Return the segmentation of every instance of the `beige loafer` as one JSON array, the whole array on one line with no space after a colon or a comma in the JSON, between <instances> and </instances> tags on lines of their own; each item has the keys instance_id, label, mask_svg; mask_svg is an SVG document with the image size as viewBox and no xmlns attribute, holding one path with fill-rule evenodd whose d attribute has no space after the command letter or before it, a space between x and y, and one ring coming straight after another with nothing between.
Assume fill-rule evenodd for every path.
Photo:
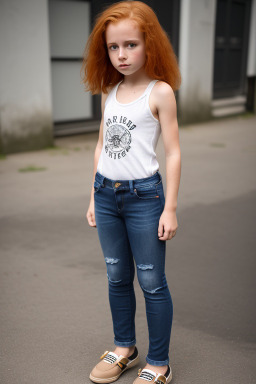
<instances>
[{"instance_id":1,"label":"beige loafer","mask_svg":"<svg viewBox=\"0 0 256 384\"><path fill-rule=\"evenodd\" d=\"M138 372L138 376L133 383L134 384L143 384L150 383L161 384L165 384L169 383L172 379L172 371L170 366L168 365L167 371L164 375L153 371L149 369L139 369Z\"/></svg>"},{"instance_id":2,"label":"beige loafer","mask_svg":"<svg viewBox=\"0 0 256 384\"><path fill-rule=\"evenodd\" d=\"M100 357L101 361L93 368L89 376L90 380L96 383L110 383L117 380L121 375L125 371L130 368L136 365L139 361L139 356L138 351L135 345L135 350L132 355L127 358L121 355L118 355L113 352L109 351L105 351L105 353Z\"/></svg>"}]
</instances>

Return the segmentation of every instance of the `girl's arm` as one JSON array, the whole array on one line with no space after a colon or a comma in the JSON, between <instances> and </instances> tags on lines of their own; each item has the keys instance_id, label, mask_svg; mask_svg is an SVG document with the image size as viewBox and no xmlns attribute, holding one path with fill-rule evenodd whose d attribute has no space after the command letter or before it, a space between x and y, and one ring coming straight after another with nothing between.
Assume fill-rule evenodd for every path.
<instances>
[{"instance_id":1,"label":"girl's arm","mask_svg":"<svg viewBox=\"0 0 256 384\"><path fill-rule=\"evenodd\" d=\"M99 132L99 136L94 155L94 164L93 175L91 193L91 197L89 207L86 215L88 222L90 226L96 227L95 215L94 204L94 181L98 163L102 148L103 144L103 126L104 116L105 102L108 95L109 94L106 94L102 93L101 102L101 109L102 115Z\"/></svg>"},{"instance_id":2,"label":"girl's arm","mask_svg":"<svg viewBox=\"0 0 256 384\"><path fill-rule=\"evenodd\" d=\"M166 82L159 82L155 84L154 101L158 113L162 134L165 151L166 163L166 188L165 207L159 222L159 238L162 240L167 240L174 236L175 236L178 225L176 215L177 202L181 171L181 157L179 139L179 135L177 117L177 111L175 95L171 87Z\"/></svg>"}]
</instances>

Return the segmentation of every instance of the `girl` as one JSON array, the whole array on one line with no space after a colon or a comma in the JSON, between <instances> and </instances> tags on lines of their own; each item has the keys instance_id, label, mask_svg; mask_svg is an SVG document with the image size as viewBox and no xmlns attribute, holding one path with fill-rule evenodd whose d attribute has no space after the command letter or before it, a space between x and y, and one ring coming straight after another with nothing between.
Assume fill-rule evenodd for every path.
<instances>
[{"instance_id":1,"label":"girl","mask_svg":"<svg viewBox=\"0 0 256 384\"><path fill-rule=\"evenodd\" d=\"M172 301L165 275L165 264L166 242L174 237L178 226L176 212L181 167L179 138L174 91L179 88L181 79L176 57L166 34L162 29L154 12L150 7L139 1L123 1L108 7L97 19L93 30L87 43L81 71L86 90L90 90L92 94L102 93L102 119L94 159L94 172L90 203L87 213L87 219L90 226L97 227L98 234L107 269L109 297L113 323L115 349L104 353L90 374L90 379L97 383L107 383L117 380L124 371L138 363L139 359L135 335L135 316L136 304L133 283L135 271L134 260L136 265L138 280L145 298L149 338L149 347L145 367L139 371L134 383L143 384L147 381L161 383L171 382L172 375L169 359L169 349L173 312ZM161 132L162 132L166 159L166 173L167 187L165 199L161 176L155 150Z\"/></svg>"}]
</instances>

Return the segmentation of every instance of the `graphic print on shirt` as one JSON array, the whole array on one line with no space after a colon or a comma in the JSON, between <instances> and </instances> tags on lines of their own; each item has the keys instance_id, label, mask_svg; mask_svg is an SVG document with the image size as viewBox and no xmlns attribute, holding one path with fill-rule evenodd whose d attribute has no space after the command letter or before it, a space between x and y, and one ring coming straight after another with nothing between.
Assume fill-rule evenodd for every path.
<instances>
[{"instance_id":1,"label":"graphic print on shirt","mask_svg":"<svg viewBox=\"0 0 256 384\"><path fill-rule=\"evenodd\" d=\"M107 128L105 136L105 151L107 155L115 160L126 156L131 148L132 138L130 131L137 127L134 123L125 116L113 116L112 119L110 118L107 119L106 124Z\"/></svg>"}]
</instances>

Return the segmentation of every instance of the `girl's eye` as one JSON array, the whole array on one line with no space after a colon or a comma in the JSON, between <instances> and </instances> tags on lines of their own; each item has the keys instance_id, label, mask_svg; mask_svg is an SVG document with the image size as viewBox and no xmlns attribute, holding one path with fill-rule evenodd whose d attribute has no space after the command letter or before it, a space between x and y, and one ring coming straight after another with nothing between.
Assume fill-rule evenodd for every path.
<instances>
[{"instance_id":1,"label":"girl's eye","mask_svg":"<svg viewBox=\"0 0 256 384\"><path fill-rule=\"evenodd\" d=\"M117 49L117 45L113 45L108 48L111 50L116 50Z\"/></svg>"},{"instance_id":2,"label":"girl's eye","mask_svg":"<svg viewBox=\"0 0 256 384\"><path fill-rule=\"evenodd\" d=\"M136 44L134 43L129 43L128 46L132 48L136 47Z\"/></svg>"}]
</instances>

